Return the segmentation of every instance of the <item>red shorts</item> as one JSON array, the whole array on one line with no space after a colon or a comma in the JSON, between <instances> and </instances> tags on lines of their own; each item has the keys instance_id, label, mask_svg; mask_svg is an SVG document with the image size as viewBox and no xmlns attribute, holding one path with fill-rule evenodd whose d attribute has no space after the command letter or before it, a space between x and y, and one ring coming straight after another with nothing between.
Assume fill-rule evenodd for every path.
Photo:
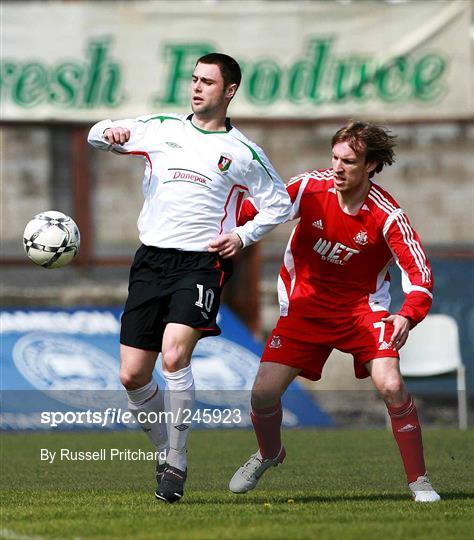
<instances>
[{"instance_id":1,"label":"red shorts","mask_svg":"<svg viewBox=\"0 0 474 540\"><path fill-rule=\"evenodd\" d=\"M388 311L366 313L362 315L346 317L337 317L330 319L321 319L299 318L292 316L280 317L267 342L260 362L274 362L301 369L300 375L311 380L320 380L325 362L334 348L353 355L354 361L354 370L356 378L366 378L369 374L364 364L376 358L387 357L399 358L398 350L389 346L393 329L392 325L383 323L381 319L388 315Z\"/></svg>"}]
</instances>

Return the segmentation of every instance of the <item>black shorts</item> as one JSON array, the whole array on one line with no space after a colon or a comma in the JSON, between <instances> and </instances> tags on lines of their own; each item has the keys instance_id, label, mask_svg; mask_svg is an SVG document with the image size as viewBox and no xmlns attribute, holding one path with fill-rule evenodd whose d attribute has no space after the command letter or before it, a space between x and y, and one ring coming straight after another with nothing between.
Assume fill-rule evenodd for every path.
<instances>
[{"instance_id":1,"label":"black shorts","mask_svg":"<svg viewBox=\"0 0 474 540\"><path fill-rule=\"evenodd\" d=\"M129 292L121 321L120 342L125 345L147 350L161 351L163 334L167 323L179 323L201 330L204 336L219 335L221 331L216 321L220 303L220 297L223 286L232 273L232 260L224 259L213 253L181 251L174 249L165 249L142 245L137 251L130 271Z\"/></svg>"}]
</instances>

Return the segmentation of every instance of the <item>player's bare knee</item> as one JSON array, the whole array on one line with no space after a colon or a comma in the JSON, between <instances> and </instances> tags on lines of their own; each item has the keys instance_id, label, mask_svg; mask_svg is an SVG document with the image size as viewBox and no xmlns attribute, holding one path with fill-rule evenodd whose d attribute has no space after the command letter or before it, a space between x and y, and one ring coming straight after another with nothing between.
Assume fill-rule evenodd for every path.
<instances>
[{"instance_id":1,"label":"player's bare knee","mask_svg":"<svg viewBox=\"0 0 474 540\"><path fill-rule=\"evenodd\" d=\"M170 372L175 372L186 367L189 363L189 359L186 353L186 347L177 345L168 348L162 352L163 360L163 368Z\"/></svg>"},{"instance_id":2,"label":"player's bare knee","mask_svg":"<svg viewBox=\"0 0 474 540\"><path fill-rule=\"evenodd\" d=\"M400 401L404 396L406 392L405 387L403 380L399 377L390 377L385 380L380 387L379 390L385 400L389 401L391 403Z\"/></svg>"},{"instance_id":3,"label":"player's bare knee","mask_svg":"<svg viewBox=\"0 0 474 540\"><path fill-rule=\"evenodd\" d=\"M280 393L278 388L272 388L267 385L260 385L256 382L252 390L251 399L251 404L253 409L256 410L272 407L274 405L279 401L280 397Z\"/></svg>"},{"instance_id":4,"label":"player's bare knee","mask_svg":"<svg viewBox=\"0 0 474 540\"><path fill-rule=\"evenodd\" d=\"M122 384L126 390L134 390L140 388L145 385L149 382L143 374L124 369L121 369L119 375L120 380Z\"/></svg>"}]
</instances>

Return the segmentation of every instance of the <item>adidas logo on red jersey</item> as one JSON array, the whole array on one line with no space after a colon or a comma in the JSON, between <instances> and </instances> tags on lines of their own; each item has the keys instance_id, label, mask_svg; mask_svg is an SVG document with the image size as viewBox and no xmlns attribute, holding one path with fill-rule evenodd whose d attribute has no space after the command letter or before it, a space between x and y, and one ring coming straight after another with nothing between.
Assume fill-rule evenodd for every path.
<instances>
[{"instance_id":1,"label":"adidas logo on red jersey","mask_svg":"<svg viewBox=\"0 0 474 540\"><path fill-rule=\"evenodd\" d=\"M318 219L320 220L313 221L312 226L322 230L324 229L323 221L322 219Z\"/></svg>"}]
</instances>

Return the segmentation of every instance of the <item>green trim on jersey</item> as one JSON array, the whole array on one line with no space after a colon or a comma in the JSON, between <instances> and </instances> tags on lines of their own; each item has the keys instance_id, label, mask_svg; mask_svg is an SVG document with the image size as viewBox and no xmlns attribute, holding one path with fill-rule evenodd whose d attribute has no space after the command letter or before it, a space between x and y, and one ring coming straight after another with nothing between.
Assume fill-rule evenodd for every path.
<instances>
[{"instance_id":1,"label":"green trim on jersey","mask_svg":"<svg viewBox=\"0 0 474 540\"><path fill-rule=\"evenodd\" d=\"M226 131L207 131L203 129L198 127L190 120L191 125L197 130L202 133L205 134L226 134L228 133L227 129Z\"/></svg>"},{"instance_id":2,"label":"green trim on jersey","mask_svg":"<svg viewBox=\"0 0 474 540\"><path fill-rule=\"evenodd\" d=\"M139 122L146 123L152 120L156 120L157 119L162 123L166 120L176 120L181 121L181 119L179 118L163 115L158 115L145 120L138 120Z\"/></svg>"},{"instance_id":3,"label":"green trim on jersey","mask_svg":"<svg viewBox=\"0 0 474 540\"><path fill-rule=\"evenodd\" d=\"M255 159L263 168L271 179L273 181L274 179L264 164L261 159L256 152L252 147L241 140L237 139L238 140L243 144L251 151L252 155L252 159Z\"/></svg>"}]
</instances>

